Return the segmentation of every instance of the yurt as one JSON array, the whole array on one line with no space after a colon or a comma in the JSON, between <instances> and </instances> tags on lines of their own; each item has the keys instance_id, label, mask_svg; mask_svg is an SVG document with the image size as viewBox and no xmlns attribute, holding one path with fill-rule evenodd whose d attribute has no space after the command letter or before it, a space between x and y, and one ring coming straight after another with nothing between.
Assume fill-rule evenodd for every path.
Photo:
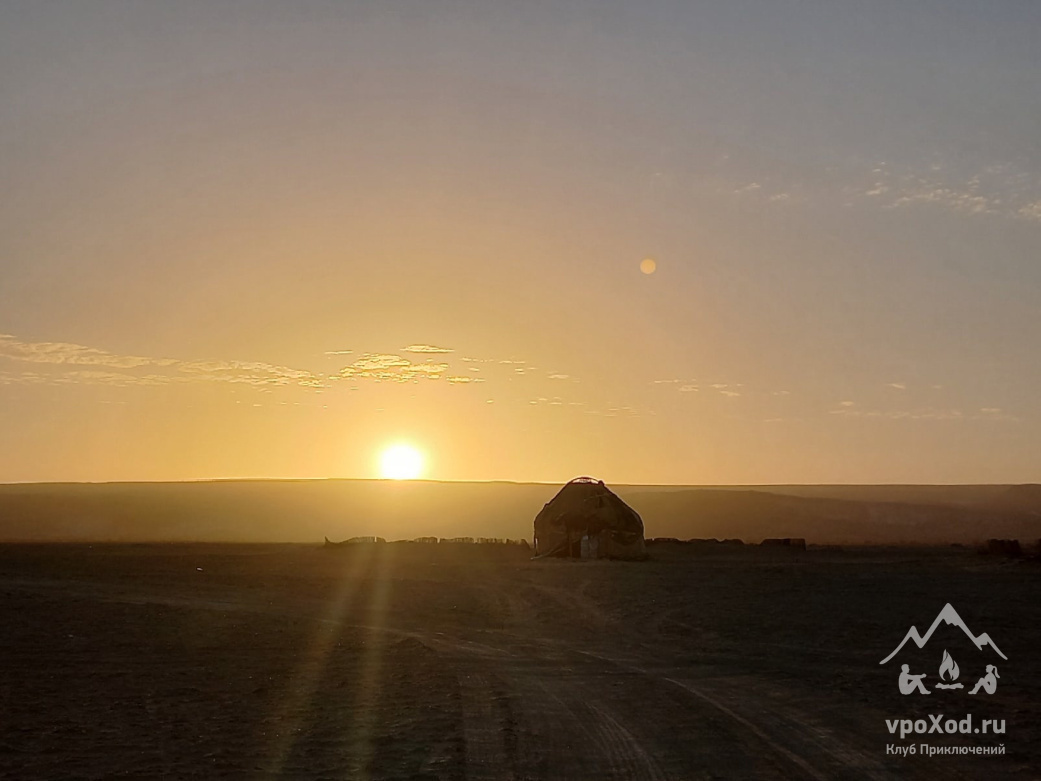
<instances>
[{"instance_id":1,"label":"yurt","mask_svg":"<svg viewBox=\"0 0 1041 781\"><path fill-rule=\"evenodd\" d=\"M590 477L579 477L567 483L534 519L534 548L536 557L553 556L588 559L604 558L617 559L641 559L645 557L643 522L639 515L600 481Z\"/></svg>"}]
</instances>

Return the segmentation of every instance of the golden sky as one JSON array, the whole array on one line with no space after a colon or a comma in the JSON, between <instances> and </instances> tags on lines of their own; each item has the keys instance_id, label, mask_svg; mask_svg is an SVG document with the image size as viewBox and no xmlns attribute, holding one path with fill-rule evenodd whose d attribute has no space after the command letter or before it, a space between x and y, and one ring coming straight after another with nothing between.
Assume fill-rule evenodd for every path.
<instances>
[{"instance_id":1,"label":"golden sky","mask_svg":"<svg viewBox=\"0 0 1041 781\"><path fill-rule=\"evenodd\" d=\"M380 475L380 452L396 442L423 452L427 478L561 481L582 473L628 483L1012 482L1041 481L1041 189L1039 11L1025 4L879 4L870 8L762 1L699 8L673 2L522 4L468 3L4 3L0 17L0 397L0 480L173 480L218 477L368 477Z\"/></svg>"}]
</instances>

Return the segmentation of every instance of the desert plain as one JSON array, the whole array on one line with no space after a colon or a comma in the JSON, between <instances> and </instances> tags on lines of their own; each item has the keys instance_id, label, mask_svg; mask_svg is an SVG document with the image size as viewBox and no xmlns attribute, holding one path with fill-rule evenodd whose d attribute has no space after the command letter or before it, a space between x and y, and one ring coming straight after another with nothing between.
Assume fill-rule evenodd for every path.
<instances>
[{"instance_id":1,"label":"desert plain","mask_svg":"<svg viewBox=\"0 0 1041 781\"><path fill-rule=\"evenodd\" d=\"M814 547L801 551L745 546L652 545L644 562L537 560L525 546L388 542L325 549L319 544L7 544L0 547L0 777L15 779L736 779L1037 778L1041 768L1041 567L1033 562L983 555L970 546ZM900 695L897 663L907 660L931 688L936 681L941 642L957 660L968 686L995 660L1001 677L993 696L934 690L929 697ZM942 625L928 645L880 665L913 624L923 633L947 602L977 634L987 631L1007 661ZM1004 734L891 735L886 720L923 719L1004 719ZM887 745L1002 748L1001 754L908 756L887 752Z\"/></svg>"}]
</instances>

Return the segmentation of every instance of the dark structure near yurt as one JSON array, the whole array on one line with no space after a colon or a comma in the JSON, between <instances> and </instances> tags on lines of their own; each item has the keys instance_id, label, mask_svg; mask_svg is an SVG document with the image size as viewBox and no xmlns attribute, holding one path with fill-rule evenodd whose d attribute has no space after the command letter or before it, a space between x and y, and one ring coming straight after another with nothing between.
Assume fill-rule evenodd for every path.
<instances>
[{"instance_id":1,"label":"dark structure near yurt","mask_svg":"<svg viewBox=\"0 0 1041 781\"><path fill-rule=\"evenodd\" d=\"M767 547L782 547L800 550L806 550L806 542L804 538L766 538L761 541L760 545Z\"/></svg>"},{"instance_id":2,"label":"dark structure near yurt","mask_svg":"<svg viewBox=\"0 0 1041 781\"><path fill-rule=\"evenodd\" d=\"M986 545L985 552L989 554L1003 555L1009 557L1018 558L1022 556L1022 549L1018 539L988 539Z\"/></svg>"},{"instance_id":3,"label":"dark structure near yurt","mask_svg":"<svg viewBox=\"0 0 1041 781\"><path fill-rule=\"evenodd\" d=\"M566 484L550 502L545 505L534 521L534 544L536 556L555 556L577 558L641 559L645 557L643 522L639 515L600 481L589 477L579 477Z\"/></svg>"}]
</instances>

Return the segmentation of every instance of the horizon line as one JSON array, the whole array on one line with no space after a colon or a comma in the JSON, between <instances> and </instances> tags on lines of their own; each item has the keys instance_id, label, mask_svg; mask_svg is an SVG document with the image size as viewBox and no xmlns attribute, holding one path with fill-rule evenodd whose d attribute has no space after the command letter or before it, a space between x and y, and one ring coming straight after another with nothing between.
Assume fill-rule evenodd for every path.
<instances>
[{"instance_id":1,"label":"horizon line","mask_svg":"<svg viewBox=\"0 0 1041 781\"><path fill-rule=\"evenodd\" d=\"M501 478L479 479L449 479L429 478L399 479L375 477L211 477L176 479L136 480L44 480L0 481L0 486L67 485L155 485L245 482L372 482L395 484L432 483L443 484L473 484L562 485L580 475L562 480L524 480ZM723 483L647 483L604 480L607 484L619 486L674 488L748 488L771 487L991 487L1041 486L1041 481L1012 482L797 482Z\"/></svg>"}]
</instances>

